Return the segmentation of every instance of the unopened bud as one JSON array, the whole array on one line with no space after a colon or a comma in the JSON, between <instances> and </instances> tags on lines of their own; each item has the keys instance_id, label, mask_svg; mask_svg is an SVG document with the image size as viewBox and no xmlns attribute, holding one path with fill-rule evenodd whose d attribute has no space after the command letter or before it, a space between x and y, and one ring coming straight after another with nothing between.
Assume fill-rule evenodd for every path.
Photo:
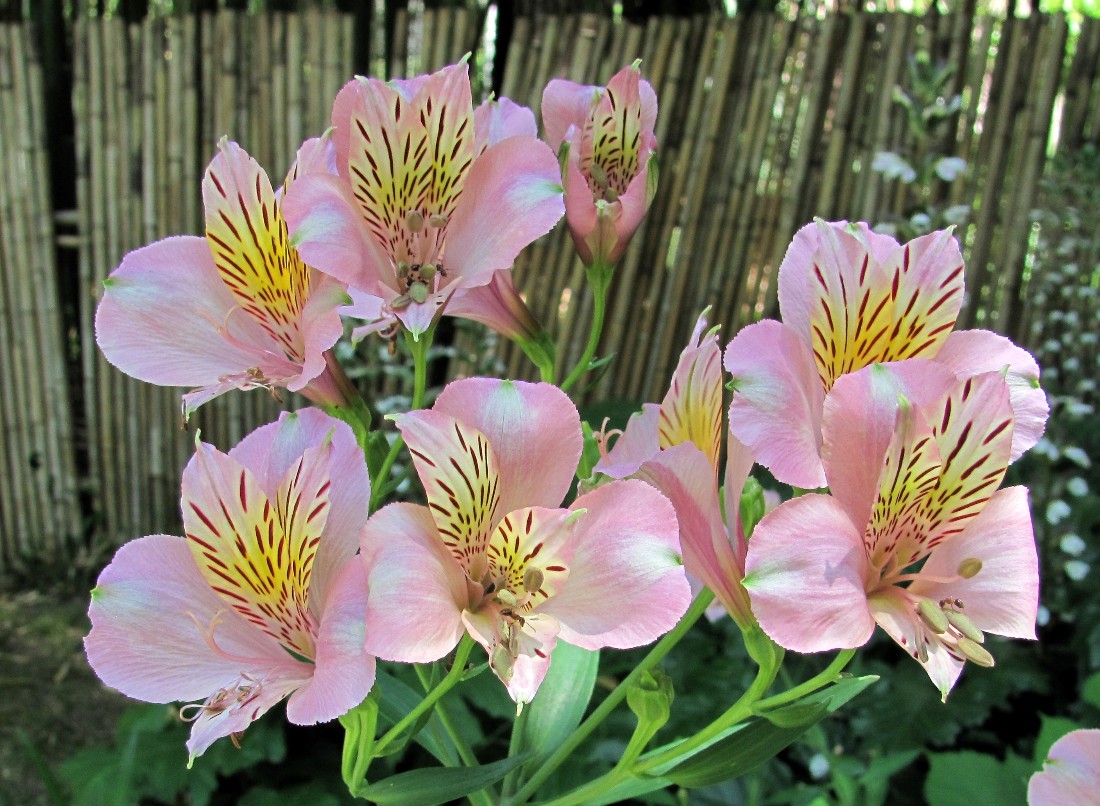
<instances>
[{"instance_id":1,"label":"unopened bud","mask_svg":"<svg viewBox=\"0 0 1100 806\"><path fill-rule=\"evenodd\" d=\"M967 616L960 612L952 610L949 610L944 613L951 625L967 638L977 643L984 643L984 634Z\"/></svg>"},{"instance_id":2,"label":"unopened bud","mask_svg":"<svg viewBox=\"0 0 1100 806\"><path fill-rule=\"evenodd\" d=\"M969 557L960 562L957 571L958 575L965 579L971 579L981 571L983 564L981 560L973 557Z\"/></svg>"},{"instance_id":3,"label":"unopened bud","mask_svg":"<svg viewBox=\"0 0 1100 806\"><path fill-rule=\"evenodd\" d=\"M410 210L406 216L406 226L409 231L414 233L419 232L424 229L425 221L424 217L418 210Z\"/></svg>"},{"instance_id":4,"label":"unopened bud","mask_svg":"<svg viewBox=\"0 0 1100 806\"><path fill-rule=\"evenodd\" d=\"M976 664L985 667L993 667L995 663L993 656L982 646L966 637L958 638L957 646L966 658Z\"/></svg>"},{"instance_id":5,"label":"unopened bud","mask_svg":"<svg viewBox=\"0 0 1100 806\"><path fill-rule=\"evenodd\" d=\"M949 630L950 624L948 617L936 602L929 599L921 599L918 605L918 613L924 624L936 634L942 634Z\"/></svg>"}]
</instances>

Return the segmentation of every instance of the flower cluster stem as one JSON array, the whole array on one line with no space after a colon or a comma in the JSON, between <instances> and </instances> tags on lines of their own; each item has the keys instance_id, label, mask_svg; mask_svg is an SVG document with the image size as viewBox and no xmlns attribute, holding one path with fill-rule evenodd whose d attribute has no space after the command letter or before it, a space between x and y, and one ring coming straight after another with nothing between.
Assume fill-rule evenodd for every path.
<instances>
[{"instance_id":1,"label":"flower cluster stem","mask_svg":"<svg viewBox=\"0 0 1100 806\"><path fill-rule=\"evenodd\" d=\"M561 385L562 390L567 391L584 373L588 371L599 344L604 324L606 313L607 294L614 267L601 263L595 263L585 269L593 297L593 319L588 341L580 359Z\"/></svg>"}]
</instances>

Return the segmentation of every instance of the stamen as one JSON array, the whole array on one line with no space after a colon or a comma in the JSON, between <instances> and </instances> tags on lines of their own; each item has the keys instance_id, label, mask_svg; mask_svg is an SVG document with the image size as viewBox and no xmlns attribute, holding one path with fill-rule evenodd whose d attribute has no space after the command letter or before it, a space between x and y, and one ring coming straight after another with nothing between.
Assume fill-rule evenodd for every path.
<instances>
[{"instance_id":1,"label":"stamen","mask_svg":"<svg viewBox=\"0 0 1100 806\"><path fill-rule=\"evenodd\" d=\"M537 592L542 586L544 579L544 575L542 571L535 567L530 567L525 571L523 579L523 587L526 592L531 593Z\"/></svg>"},{"instance_id":2,"label":"stamen","mask_svg":"<svg viewBox=\"0 0 1100 806\"><path fill-rule=\"evenodd\" d=\"M393 310L399 310L408 307L412 301L409 295L403 294L395 298L390 303L390 308Z\"/></svg>"},{"instance_id":3,"label":"stamen","mask_svg":"<svg viewBox=\"0 0 1100 806\"><path fill-rule=\"evenodd\" d=\"M433 228L442 229L447 225L448 219L445 215L433 214L428 218L428 222Z\"/></svg>"},{"instance_id":4,"label":"stamen","mask_svg":"<svg viewBox=\"0 0 1100 806\"><path fill-rule=\"evenodd\" d=\"M983 566L982 561L977 558L971 557L963 560L958 566L957 573L964 579L970 579L977 575L981 570Z\"/></svg>"},{"instance_id":5,"label":"stamen","mask_svg":"<svg viewBox=\"0 0 1100 806\"><path fill-rule=\"evenodd\" d=\"M424 282L416 281L410 284L408 291L408 296L412 302L423 303L427 300L429 292L428 286Z\"/></svg>"},{"instance_id":6,"label":"stamen","mask_svg":"<svg viewBox=\"0 0 1100 806\"><path fill-rule=\"evenodd\" d=\"M989 668L994 666L995 662L993 656L979 644L966 637L962 637L958 639L957 646L967 659L978 665Z\"/></svg>"},{"instance_id":7,"label":"stamen","mask_svg":"<svg viewBox=\"0 0 1100 806\"><path fill-rule=\"evenodd\" d=\"M929 599L922 598L919 603L917 608L919 616L926 626L936 634L943 634L949 629L950 625L948 617L940 607L936 603Z\"/></svg>"},{"instance_id":8,"label":"stamen","mask_svg":"<svg viewBox=\"0 0 1100 806\"><path fill-rule=\"evenodd\" d=\"M984 643L984 633L964 614L955 610L949 609L944 611L946 618L957 631L967 638L977 643Z\"/></svg>"},{"instance_id":9,"label":"stamen","mask_svg":"<svg viewBox=\"0 0 1100 806\"><path fill-rule=\"evenodd\" d=\"M424 217L418 210L411 210L406 215L406 226L409 231L413 233L418 233L424 229L425 221Z\"/></svg>"}]
</instances>

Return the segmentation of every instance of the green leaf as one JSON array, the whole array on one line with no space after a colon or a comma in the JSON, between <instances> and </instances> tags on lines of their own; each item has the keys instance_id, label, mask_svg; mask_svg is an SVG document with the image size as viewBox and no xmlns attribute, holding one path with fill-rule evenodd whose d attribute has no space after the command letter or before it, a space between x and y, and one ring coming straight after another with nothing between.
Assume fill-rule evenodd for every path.
<instances>
[{"instance_id":1,"label":"green leaf","mask_svg":"<svg viewBox=\"0 0 1100 806\"><path fill-rule=\"evenodd\" d=\"M1100 671L1088 677L1083 686L1081 695L1083 700L1096 708L1100 709Z\"/></svg>"},{"instance_id":2,"label":"green leaf","mask_svg":"<svg viewBox=\"0 0 1100 806\"><path fill-rule=\"evenodd\" d=\"M356 796L372 801L379 806L435 806L461 797L495 783L526 760L525 756L520 755L485 765L466 768L432 768L415 770L402 773L358 789Z\"/></svg>"},{"instance_id":3,"label":"green leaf","mask_svg":"<svg viewBox=\"0 0 1100 806\"><path fill-rule=\"evenodd\" d=\"M789 704L765 711L721 734L717 740L670 768L656 771L659 775L681 786L690 788L714 785L738 777L752 771L776 755L800 737L827 714L836 710L878 679L875 675L856 678L848 678Z\"/></svg>"},{"instance_id":4,"label":"green leaf","mask_svg":"<svg viewBox=\"0 0 1100 806\"><path fill-rule=\"evenodd\" d=\"M540 765L569 737L580 723L593 692L599 665L599 653L559 642L552 654L549 670L532 702L526 708L527 712L520 737L519 752L529 753L532 767Z\"/></svg>"},{"instance_id":5,"label":"green leaf","mask_svg":"<svg viewBox=\"0 0 1100 806\"><path fill-rule=\"evenodd\" d=\"M1008 806L1026 803L1027 780L1033 771L1031 763L1010 753L1003 762L992 756L972 751L964 751L955 753L929 754L931 767L923 789L928 806Z\"/></svg>"},{"instance_id":6,"label":"green leaf","mask_svg":"<svg viewBox=\"0 0 1100 806\"><path fill-rule=\"evenodd\" d=\"M416 707L423 699L414 690L392 675L379 670L376 685L380 692L379 703L379 715L389 724L396 724ZM413 739L443 764L458 764L457 754L451 742L445 738L445 732L437 717L433 714L424 728Z\"/></svg>"}]
</instances>

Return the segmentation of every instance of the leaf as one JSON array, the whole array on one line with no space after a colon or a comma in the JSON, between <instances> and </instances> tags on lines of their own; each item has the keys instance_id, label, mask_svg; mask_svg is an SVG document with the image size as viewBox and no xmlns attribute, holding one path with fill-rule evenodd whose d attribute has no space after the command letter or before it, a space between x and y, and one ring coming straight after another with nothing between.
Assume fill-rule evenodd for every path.
<instances>
[{"instance_id":1,"label":"leaf","mask_svg":"<svg viewBox=\"0 0 1100 806\"><path fill-rule=\"evenodd\" d=\"M532 766L541 765L579 725L592 695L599 665L599 653L559 642L552 654L549 670L532 702L527 706L528 712L522 724L519 747L520 753L529 753Z\"/></svg>"},{"instance_id":2,"label":"leaf","mask_svg":"<svg viewBox=\"0 0 1100 806\"><path fill-rule=\"evenodd\" d=\"M789 704L768 710L720 735L717 740L670 768L656 771L659 775L681 786L692 788L712 785L741 776L755 769L776 755L800 737L827 714L836 710L878 679L875 675L856 678L848 678Z\"/></svg>"},{"instance_id":3,"label":"leaf","mask_svg":"<svg viewBox=\"0 0 1100 806\"><path fill-rule=\"evenodd\" d=\"M525 756L519 755L485 765L466 768L432 768L415 770L398 774L378 782L361 787L355 794L380 806L435 806L464 796L493 784L502 779L507 773L527 760Z\"/></svg>"},{"instance_id":4,"label":"leaf","mask_svg":"<svg viewBox=\"0 0 1100 806\"><path fill-rule=\"evenodd\" d=\"M1063 736L1082 727L1071 720L1061 717L1049 717L1041 714L1041 728L1036 739L1033 759L1035 763L1035 768L1040 769L1046 759L1052 745Z\"/></svg>"},{"instance_id":5,"label":"leaf","mask_svg":"<svg viewBox=\"0 0 1100 806\"><path fill-rule=\"evenodd\" d=\"M380 691L379 708L380 716L390 724L396 724L416 707L422 699L416 692L404 683L391 675L379 670L376 685ZM441 739L445 735L437 717L433 715L424 728L412 738L443 764L457 764L457 755L450 741Z\"/></svg>"},{"instance_id":6,"label":"leaf","mask_svg":"<svg viewBox=\"0 0 1100 806\"><path fill-rule=\"evenodd\" d=\"M1022 804L1026 802L1027 780L1033 770L1029 762L1010 753L1003 762L992 756L972 751L964 751L955 753L929 754L931 767L923 789L928 806L1004 806L1008 804Z\"/></svg>"},{"instance_id":7,"label":"leaf","mask_svg":"<svg viewBox=\"0 0 1100 806\"><path fill-rule=\"evenodd\" d=\"M1083 700L1096 708L1100 709L1100 671L1089 676L1084 683L1081 694Z\"/></svg>"}]
</instances>

